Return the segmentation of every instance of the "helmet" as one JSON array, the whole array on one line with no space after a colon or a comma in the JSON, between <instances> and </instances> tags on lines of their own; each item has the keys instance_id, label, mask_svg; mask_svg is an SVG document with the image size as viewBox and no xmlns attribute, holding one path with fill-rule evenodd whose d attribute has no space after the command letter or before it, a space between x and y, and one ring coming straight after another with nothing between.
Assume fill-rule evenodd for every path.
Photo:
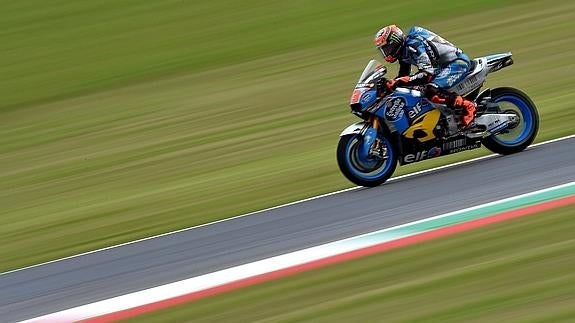
<instances>
[{"instance_id":1,"label":"helmet","mask_svg":"<svg viewBox=\"0 0 575 323\"><path fill-rule=\"evenodd\" d=\"M405 38L402 30L395 25L390 25L381 29L376 33L374 41L376 46L381 52L386 61L392 63L396 61L400 50L403 45Z\"/></svg>"}]
</instances>

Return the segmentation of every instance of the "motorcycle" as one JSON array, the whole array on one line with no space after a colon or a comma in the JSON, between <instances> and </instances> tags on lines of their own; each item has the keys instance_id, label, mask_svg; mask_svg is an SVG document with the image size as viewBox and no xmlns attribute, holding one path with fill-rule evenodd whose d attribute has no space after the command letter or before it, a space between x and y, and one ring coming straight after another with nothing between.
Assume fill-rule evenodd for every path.
<instances>
[{"instance_id":1,"label":"motorcycle","mask_svg":"<svg viewBox=\"0 0 575 323\"><path fill-rule=\"evenodd\" d=\"M463 109L454 109L443 104L436 104L425 97L423 89L419 87L400 87L392 92L380 85L385 84L387 68L375 60L369 62L360 77L350 98L351 112L363 120L347 127L341 132L337 150L337 159L340 170L348 180L358 185L372 187L383 184L395 171L397 164L405 165L429 159L479 148L483 145L492 152L505 155L520 152L533 142L538 132L539 118L536 106L526 94L516 88L504 87L481 90L488 75L513 64L512 53L503 53L474 59L469 73L463 80L449 90L477 103L475 118L470 125L462 129L459 124Z\"/></svg>"}]
</instances>

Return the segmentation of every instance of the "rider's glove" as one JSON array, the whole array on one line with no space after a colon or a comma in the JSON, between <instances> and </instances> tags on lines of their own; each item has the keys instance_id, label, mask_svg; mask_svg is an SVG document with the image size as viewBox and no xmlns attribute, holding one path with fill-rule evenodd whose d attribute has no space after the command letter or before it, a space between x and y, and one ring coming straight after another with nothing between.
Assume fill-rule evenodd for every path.
<instances>
[{"instance_id":1,"label":"rider's glove","mask_svg":"<svg viewBox=\"0 0 575 323\"><path fill-rule=\"evenodd\" d=\"M408 76L402 76L404 77L400 77L390 80L389 79L386 83L386 88L391 91L395 90L396 88L400 86L404 86L408 84L410 80L410 77Z\"/></svg>"},{"instance_id":2,"label":"rider's glove","mask_svg":"<svg viewBox=\"0 0 575 323\"><path fill-rule=\"evenodd\" d=\"M395 90L397 81L395 79L391 79L386 82L385 86L389 91L393 91Z\"/></svg>"}]
</instances>

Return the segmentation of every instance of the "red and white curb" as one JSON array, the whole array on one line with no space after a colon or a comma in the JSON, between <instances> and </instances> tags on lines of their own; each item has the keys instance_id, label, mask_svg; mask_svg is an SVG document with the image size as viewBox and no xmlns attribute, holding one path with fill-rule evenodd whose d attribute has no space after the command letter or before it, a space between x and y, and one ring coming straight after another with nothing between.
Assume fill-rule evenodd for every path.
<instances>
[{"instance_id":1,"label":"red and white curb","mask_svg":"<svg viewBox=\"0 0 575 323\"><path fill-rule=\"evenodd\" d=\"M127 318L224 292L308 270L416 243L498 222L563 206L575 204L575 181L566 184L460 210L346 239L325 244L210 273L176 282L92 303L34 318L22 322L109 322Z\"/></svg>"}]
</instances>

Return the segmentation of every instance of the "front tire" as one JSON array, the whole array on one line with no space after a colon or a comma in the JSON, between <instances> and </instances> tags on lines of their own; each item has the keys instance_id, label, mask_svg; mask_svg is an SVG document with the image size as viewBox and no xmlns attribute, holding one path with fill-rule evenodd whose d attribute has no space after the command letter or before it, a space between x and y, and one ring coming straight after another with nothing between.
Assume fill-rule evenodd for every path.
<instances>
[{"instance_id":1,"label":"front tire","mask_svg":"<svg viewBox=\"0 0 575 323\"><path fill-rule=\"evenodd\" d=\"M527 95L521 91L513 88L503 87L505 88L497 88L493 90L491 95L494 102L498 103L502 112L512 112L517 114L519 118L519 123L514 127L508 130L504 133L492 135L482 140L484 146L495 153L506 155L516 153L521 151L528 147L534 140L537 134L539 125L539 116L535 105Z\"/></svg>"},{"instance_id":2,"label":"front tire","mask_svg":"<svg viewBox=\"0 0 575 323\"><path fill-rule=\"evenodd\" d=\"M383 184L393 173L397 165L397 154L389 139L385 137L379 137L382 143L387 149L387 159L379 159L375 157L365 158L361 159L359 151L363 137L358 134L349 134L341 137L337 149L337 159L339 167L344 176L352 182L360 186L373 187Z\"/></svg>"}]
</instances>

